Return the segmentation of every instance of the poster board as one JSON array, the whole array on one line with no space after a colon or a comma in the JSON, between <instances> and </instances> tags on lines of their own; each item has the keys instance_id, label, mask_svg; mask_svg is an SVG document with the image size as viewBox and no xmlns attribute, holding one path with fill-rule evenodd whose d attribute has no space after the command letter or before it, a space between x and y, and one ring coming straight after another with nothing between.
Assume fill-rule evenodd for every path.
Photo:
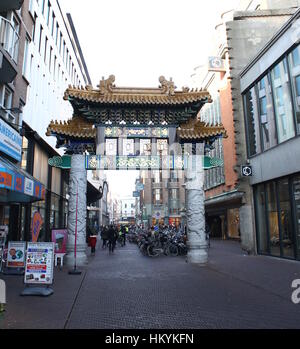
<instances>
[{"instance_id":1,"label":"poster board","mask_svg":"<svg viewBox=\"0 0 300 349\"><path fill-rule=\"evenodd\" d=\"M11 242L11 240L8 244L7 265L8 268L24 268L25 266L25 260L26 246L26 242Z\"/></svg>"},{"instance_id":2,"label":"poster board","mask_svg":"<svg viewBox=\"0 0 300 349\"><path fill-rule=\"evenodd\" d=\"M60 230L52 230L52 241L55 245L55 254L63 254L67 252L67 247L68 231L67 229L64 229Z\"/></svg>"},{"instance_id":3,"label":"poster board","mask_svg":"<svg viewBox=\"0 0 300 349\"><path fill-rule=\"evenodd\" d=\"M28 284L49 285L53 283L53 275L54 253L54 249L55 247L53 242L42 242L36 243L32 242L28 242L27 247L26 267L25 268L24 283Z\"/></svg>"}]
</instances>

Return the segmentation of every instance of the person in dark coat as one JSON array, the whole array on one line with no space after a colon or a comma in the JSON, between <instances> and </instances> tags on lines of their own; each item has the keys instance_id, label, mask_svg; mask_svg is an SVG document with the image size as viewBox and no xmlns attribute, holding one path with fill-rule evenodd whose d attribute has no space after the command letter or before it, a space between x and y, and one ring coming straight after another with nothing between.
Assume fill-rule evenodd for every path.
<instances>
[{"instance_id":1,"label":"person in dark coat","mask_svg":"<svg viewBox=\"0 0 300 349\"><path fill-rule=\"evenodd\" d=\"M108 230L108 234L107 235L108 237L109 253L113 253L116 245L117 237L118 239L117 229L112 225L111 225Z\"/></svg>"},{"instance_id":2,"label":"person in dark coat","mask_svg":"<svg viewBox=\"0 0 300 349\"><path fill-rule=\"evenodd\" d=\"M108 235L108 229L110 229L106 226L102 228L101 233L101 237L103 241L102 248L106 248L107 247Z\"/></svg>"}]
</instances>

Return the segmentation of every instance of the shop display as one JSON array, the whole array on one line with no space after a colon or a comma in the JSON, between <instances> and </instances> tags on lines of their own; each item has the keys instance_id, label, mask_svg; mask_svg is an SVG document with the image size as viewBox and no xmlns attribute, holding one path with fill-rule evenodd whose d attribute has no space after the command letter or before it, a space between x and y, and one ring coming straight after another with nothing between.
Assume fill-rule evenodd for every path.
<instances>
[{"instance_id":1,"label":"shop display","mask_svg":"<svg viewBox=\"0 0 300 349\"><path fill-rule=\"evenodd\" d=\"M53 242L49 243L37 243L29 242L27 246L27 252L25 272L25 284L41 284L48 285L52 284L53 280L53 274L54 252L55 247Z\"/></svg>"}]
</instances>

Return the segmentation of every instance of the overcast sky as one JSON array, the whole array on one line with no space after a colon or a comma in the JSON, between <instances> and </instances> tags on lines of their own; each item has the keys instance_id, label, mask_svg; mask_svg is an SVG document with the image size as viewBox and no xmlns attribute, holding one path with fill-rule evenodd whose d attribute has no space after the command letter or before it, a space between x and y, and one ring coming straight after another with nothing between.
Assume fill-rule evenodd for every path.
<instances>
[{"instance_id":1,"label":"overcast sky","mask_svg":"<svg viewBox=\"0 0 300 349\"><path fill-rule=\"evenodd\" d=\"M212 52L211 44L214 32L215 25L220 22L220 14L235 7L240 0L113 0L59 0L64 12L71 13L94 88L98 84L101 78L114 74L116 78L115 84L118 86L159 87L158 77L164 75L168 80L171 76L178 88L190 85L190 77L195 67L206 62L207 58ZM121 195L130 195L134 188L136 172L115 172L109 174L110 188Z\"/></svg>"}]
</instances>

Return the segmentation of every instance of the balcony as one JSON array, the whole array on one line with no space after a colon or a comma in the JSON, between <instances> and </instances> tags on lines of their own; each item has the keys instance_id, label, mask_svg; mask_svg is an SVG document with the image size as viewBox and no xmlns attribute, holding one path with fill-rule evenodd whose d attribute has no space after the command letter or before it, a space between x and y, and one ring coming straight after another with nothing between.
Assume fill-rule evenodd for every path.
<instances>
[{"instance_id":1,"label":"balcony","mask_svg":"<svg viewBox=\"0 0 300 349\"><path fill-rule=\"evenodd\" d=\"M0 3L0 12L5 11L15 10L19 10L22 7L24 0L1 0Z\"/></svg>"},{"instance_id":2,"label":"balcony","mask_svg":"<svg viewBox=\"0 0 300 349\"><path fill-rule=\"evenodd\" d=\"M0 16L0 83L8 83L12 82L17 74L17 65L19 42L19 34L15 30L10 22L5 18Z\"/></svg>"},{"instance_id":3,"label":"balcony","mask_svg":"<svg viewBox=\"0 0 300 349\"><path fill-rule=\"evenodd\" d=\"M177 181L169 181L168 184L168 189L179 189L180 187L180 183Z\"/></svg>"}]
</instances>

